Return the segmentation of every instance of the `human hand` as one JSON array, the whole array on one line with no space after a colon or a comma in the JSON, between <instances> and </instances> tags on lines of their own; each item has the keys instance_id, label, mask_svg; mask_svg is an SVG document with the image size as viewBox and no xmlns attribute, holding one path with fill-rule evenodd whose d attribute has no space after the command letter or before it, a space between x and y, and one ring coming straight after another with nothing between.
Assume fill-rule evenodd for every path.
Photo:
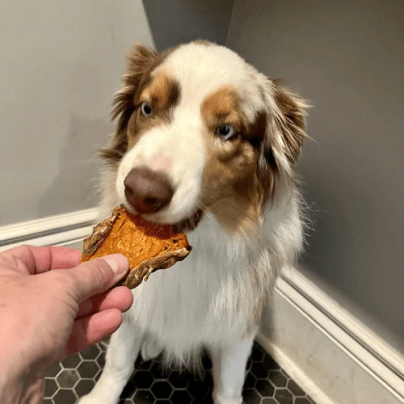
<instances>
[{"instance_id":1,"label":"human hand","mask_svg":"<svg viewBox=\"0 0 404 404\"><path fill-rule=\"evenodd\" d=\"M44 375L53 364L68 355L79 351L101 340L115 331L122 322L122 312L127 310L132 304L132 293L126 286L109 289L124 276L128 269L128 260L123 256L118 254L90 261L79 266L80 255L79 251L62 247L38 247L22 246L0 253L0 356L2 360L2 368L5 374L0 376L0 399L1 403L40 402L42 396ZM7 387L7 397L2 397L2 390Z\"/></svg>"}]
</instances>

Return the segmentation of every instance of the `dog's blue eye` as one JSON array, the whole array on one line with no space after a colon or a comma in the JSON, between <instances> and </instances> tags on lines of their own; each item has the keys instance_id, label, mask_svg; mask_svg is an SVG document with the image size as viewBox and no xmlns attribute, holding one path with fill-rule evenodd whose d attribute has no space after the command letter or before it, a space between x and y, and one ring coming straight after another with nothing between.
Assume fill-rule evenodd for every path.
<instances>
[{"instance_id":1,"label":"dog's blue eye","mask_svg":"<svg viewBox=\"0 0 404 404\"><path fill-rule=\"evenodd\" d=\"M219 127L216 132L223 140L227 140L231 138L235 133L235 131L234 127L230 125L224 124Z\"/></svg>"},{"instance_id":2,"label":"dog's blue eye","mask_svg":"<svg viewBox=\"0 0 404 404\"><path fill-rule=\"evenodd\" d=\"M141 105L141 110L144 116L149 117L152 115L152 109L149 103L147 102L143 102Z\"/></svg>"}]
</instances>

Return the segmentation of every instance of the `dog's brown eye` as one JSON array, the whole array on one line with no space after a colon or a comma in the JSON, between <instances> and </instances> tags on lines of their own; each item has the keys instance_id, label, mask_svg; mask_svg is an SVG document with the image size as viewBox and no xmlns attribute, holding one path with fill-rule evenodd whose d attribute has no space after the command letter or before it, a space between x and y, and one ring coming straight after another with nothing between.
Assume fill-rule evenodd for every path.
<instances>
[{"instance_id":1,"label":"dog's brown eye","mask_svg":"<svg viewBox=\"0 0 404 404\"><path fill-rule=\"evenodd\" d=\"M225 125L221 125L216 131L216 132L223 140L227 140L231 138L235 133L235 131L234 127L230 125L224 124Z\"/></svg>"},{"instance_id":2,"label":"dog's brown eye","mask_svg":"<svg viewBox=\"0 0 404 404\"><path fill-rule=\"evenodd\" d=\"M141 110L144 116L149 117L152 115L152 109L149 103L147 102L143 102L141 105Z\"/></svg>"}]
</instances>

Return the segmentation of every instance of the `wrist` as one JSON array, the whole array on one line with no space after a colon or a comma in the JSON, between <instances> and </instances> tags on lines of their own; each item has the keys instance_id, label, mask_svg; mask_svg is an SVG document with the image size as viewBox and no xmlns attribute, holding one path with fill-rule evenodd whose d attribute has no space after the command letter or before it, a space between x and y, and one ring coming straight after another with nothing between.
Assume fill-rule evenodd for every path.
<instances>
[{"instance_id":1,"label":"wrist","mask_svg":"<svg viewBox=\"0 0 404 404\"><path fill-rule=\"evenodd\" d=\"M21 362L18 357L18 355L2 355L0 352L2 359L2 365L0 373L0 404L32 404L41 403L43 396L44 382L44 378L33 378L29 371L29 366L24 367L20 366Z\"/></svg>"},{"instance_id":2,"label":"wrist","mask_svg":"<svg viewBox=\"0 0 404 404\"><path fill-rule=\"evenodd\" d=\"M23 389L23 382L21 377L14 371L13 367L3 362L1 374L0 379L0 402L5 404L20 403Z\"/></svg>"}]
</instances>

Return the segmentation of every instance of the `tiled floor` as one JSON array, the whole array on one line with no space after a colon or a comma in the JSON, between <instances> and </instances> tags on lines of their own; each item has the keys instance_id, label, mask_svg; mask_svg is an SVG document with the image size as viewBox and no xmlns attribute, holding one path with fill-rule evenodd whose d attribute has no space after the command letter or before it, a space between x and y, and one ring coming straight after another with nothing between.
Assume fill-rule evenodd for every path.
<instances>
[{"instance_id":1,"label":"tiled floor","mask_svg":"<svg viewBox=\"0 0 404 404\"><path fill-rule=\"evenodd\" d=\"M187 373L183 374L173 371L166 373L162 371L158 360L145 362L138 360L134 374L122 394L120 404L211 404L212 379L210 362L206 357L205 364L206 373L202 381ZM255 344L251 357L248 363L248 372L244 388L244 404L311 404L315 403L304 392L259 345ZM46 387L44 404L74 404L78 398L91 390L100 375L105 359L105 345L102 343L91 347L79 354L68 357L64 361L53 368L46 380Z\"/></svg>"}]
</instances>

